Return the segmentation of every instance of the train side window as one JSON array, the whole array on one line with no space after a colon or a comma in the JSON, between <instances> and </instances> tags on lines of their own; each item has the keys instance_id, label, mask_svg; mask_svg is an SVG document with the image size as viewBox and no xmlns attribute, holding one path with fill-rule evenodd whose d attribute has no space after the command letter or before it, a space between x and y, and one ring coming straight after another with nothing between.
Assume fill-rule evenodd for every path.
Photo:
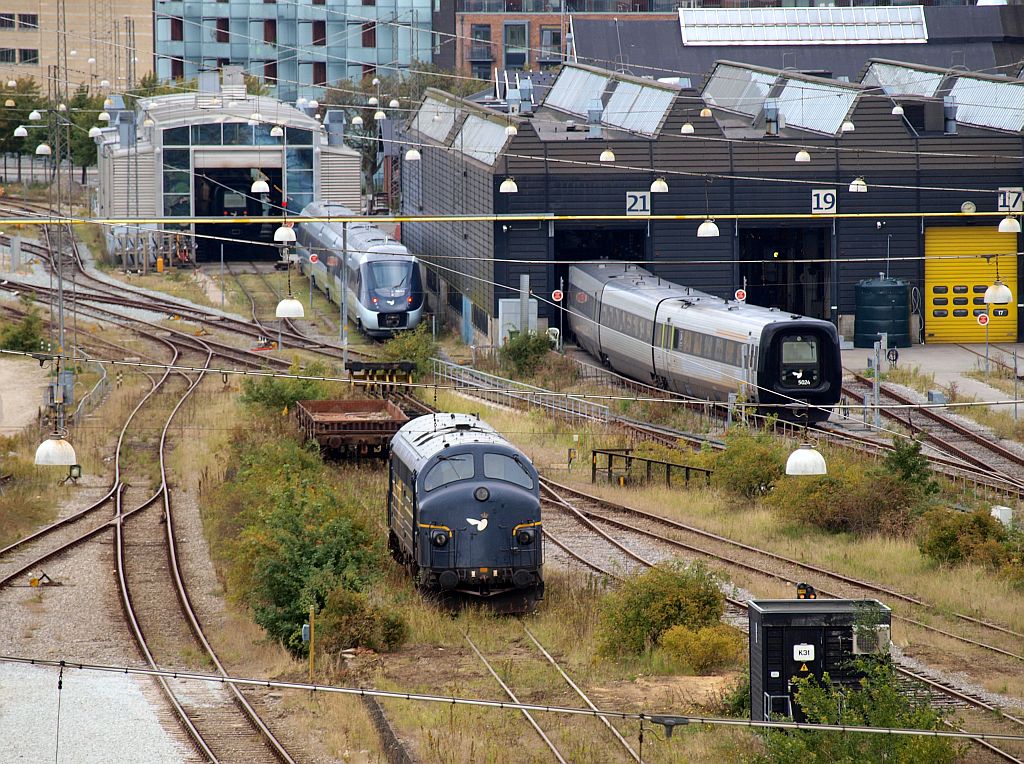
<instances>
[{"instance_id":1,"label":"train side window","mask_svg":"<svg viewBox=\"0 0 1024 764\"><path fill-rule=\"evenodd\" d=\"M987 291L988 285L973 285L973 292L976 294L983 294Z\"/></svg>"},{"instance_id":2,"label":"train side window","mask_svg":"<svg viewBox=\"0 0 1024 764\"><path fill-rule=\"evenodd\" d=\"M984 308L976 308L973 310L973 314L975 317L987 313L987 310Z\"/></svg>"},{"instance_id":3,"label":"train side window","mask_svg":"<svg viewBox=\"0 0 1024 764\"><path fill-rule=\"evenodd\" d=\"M427 474L424 480L424 490L429 491L454 482L474 477L474 459L472 454L458 454L450 456L441 456L438 461Z\"/></svg>"},{"instance_id":4,"label":"train side window","mask_svg":"<svg viewBox=\"0 0 1024 764\"><path fill-rule=\"evenodd\" d=\"M942 306L948 305L948 298L942 297L941 298L937 297L938 298L933 298L934 305L944 305Z\"/></svg>"},{"instance_id":5,"label":"train side window","mask_svg":"<svg viewBox=\"0 0 1024 764\"><path fill-rule=\"evenodd\" d=\"M528 489L532 489L534 485L532 477L520 461L509 455L497 453L485 453L483 457L483 469L485 477L510 482Z\"/></svg>"},{"instance_id":6,"label":"train side window","mask_svg":"<svg viewBox=\"0 0 1024 764\"><path fill-rule=\"evenodd\" d=\"M933 317L940 318L948 317L948 310L933 310Z\"/></svg>"},{"instance_id":7,"label":"train side window","mask_svg":"<svg viewBox=\"0 0 1024 764\"><path fill-rule=\"evenodd\" d=\"M933 286L933 294L948 294L948 286L942 285Z\"/></svg>"},{"instance_id":8,"label":"train side window","mask_svg":"<svg viewBox=\"0 0 1024 764\"><path fill-rule=\"evenodd\" d=\"M953 299L953 305L968 305L968 299L964 297L958 297Z\"/></svg>"},{"instance_id":9,"label":"train side window","mask_svg":"<svg viewBox=\"0 0 1024 764\"><path fill-rule=\"evenodd\" d=\"M993 309L992 314L995 317L1005 317L1009 315L1008 309L1002 308Z\"/></svg>"},{"instance_id":10,"label":"train side window","mask_svg":"<svg viewBox=\"0 0 1024 764\"><path fill-rule=\"evenodd\" d=\"M974 297L973 300L973 304L978 305L983 305L985 304L984 299L984 297Z\"/></svg>"},{"instance_id":11,"label":"train side window","mask_svg":"<svg viewBox=\"0 0 1024 764\"><path fill-rule=\"evenodd\" d=\"M953 317L965 317L968 315L968 311L965 309L957 309L953 311Z\"/></svg>"},{"instance_id":12,"label":"train side window","mask_svg":"<svg viewBox=\"0 0 1024 764\"><path fill-rule=\"evenodd\" d=\"M953 294L966 294L968 291L968 287L965 285L955 285L953 288Z\"/></svg>"}]
</instances>

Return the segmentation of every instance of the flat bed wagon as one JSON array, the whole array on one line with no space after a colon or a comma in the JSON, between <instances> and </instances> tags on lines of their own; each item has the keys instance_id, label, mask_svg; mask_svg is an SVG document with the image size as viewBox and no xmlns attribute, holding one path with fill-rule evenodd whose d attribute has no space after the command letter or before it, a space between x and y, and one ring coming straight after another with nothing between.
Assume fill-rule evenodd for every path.
<instances>
[{"instance_id":1,"label":"flat bed wagon","mask_svg":"<svg viewBox=\"0 0 1024 764\"><path fill-rule=\"evenodd\" d=\"M316 440L323 449L351 455L386 455L390 439L409 419L400 407L388 400L315 400L297 402L295 411L298 424L307 440Z\"/></svg>"}]
</instances>

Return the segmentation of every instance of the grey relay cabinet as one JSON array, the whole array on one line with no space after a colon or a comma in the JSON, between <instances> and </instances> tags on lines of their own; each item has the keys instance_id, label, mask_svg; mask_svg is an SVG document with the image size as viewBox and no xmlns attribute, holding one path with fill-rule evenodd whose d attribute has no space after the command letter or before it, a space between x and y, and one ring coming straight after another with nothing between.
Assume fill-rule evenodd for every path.
<instances>
[{"instance_id":1,"label":"grey relay cabinet","mask_svg":"<svg viewBox=\"0 0 1024 764\"><path fill-rule=\"evenodd\" d=\"M792 679L796 677L817 676L827 672L834 683L850 686L862 676L852 664L857 655L888 653L891 623L891 609L876 600L796 599L749 601L749 612L751 710L753 720L767 720L774 716L789 717L801 722L803 715L793 701Z\"/></svg>"}]
</instances>

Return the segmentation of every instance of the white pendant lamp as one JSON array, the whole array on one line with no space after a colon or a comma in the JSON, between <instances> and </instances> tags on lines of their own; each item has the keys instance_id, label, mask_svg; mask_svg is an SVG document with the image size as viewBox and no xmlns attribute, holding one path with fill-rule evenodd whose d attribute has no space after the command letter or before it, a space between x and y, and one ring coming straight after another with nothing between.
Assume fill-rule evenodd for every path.
<instances>
[{"instance_id":1,"label":"white pendant lamp","mask_svg":"<svg viewBox=\"0 0 1024 764\"><path fill-rule=\"evenodd\" d=\"M269 185L266 180L260 178L253 182L249 191L253 194L266 194L270 192Z\"/></svg>"},{"instance_id":2,"label":"white pendant lamp","mask_svg":"<svg viewBox=\"0 0 1024 764\"><path fill-rule=\"evenodd\" d=\"M405 156L405 161L420 161L422 157L420 151L415 148L411 148L406 151Z\"/></svg>"},{"instance_id":3,"label":"white pendant lamp","mask_svg":"<svg viewBox=\"0 0 1024 764\"><path fill-rule=\"evenodd\" d=\"M270 133L271 137L281 137L285 134L283 128L279 125L275 125L271 128Z\"/></svg>"},{"instance_id":4,"label":"white pendant lamp","mask_svg":"<svg viewBox=\"0 0 1024 764\"><path fill-rule=\"evenodd\" d=\"M848 191L855 193L864 193L868 191L868 187L863 177L857 176L849 185Z\"/></svg>"},{"instance_id":5,"label":"white pendant lamp","mask_svg":"<svg viewBox=\"0 0 1024 764\"><path fill-rule=\"evenodd\" d=\"M44 441L38 447L35 453L34 462L36 466L73 466L77 464L77 459L75 451L72 445L58 433L54 432Z\"/></svg>"},{"instance_id":6,"label":"white pendant lamp","mask_svg":"<svg viewBox=\"0 0 1024 764\"><path fill-rule=\"evenodd\" d=\"M353 127L362 127L364 123L363 118L357 115L352 118L351 123Z\"/></svg>"},{"instance_id":7,"label":"white pendant lamp","mask_svg":"<svg viewBox=\"0 0 1024 764\"><path fill-rule=\"evenodd\" d=\"M701 109L700 113L700 117L705 118L709 118L713 116L712 110L706 106Z\"/></svg>"},{"instance_id":8,"label":"white pendant lamp","mask_svg":"<svg viewBox=\"0 0 1024 764\"><path fill-rule=\"evenodd\" d=\"M14 137L21 138L27 137L28 133L27 129L23 126L18 126L14 131Z\"/></svg>"},{"instance_id":9,"label":"white pendant lamp","mask_svg":"<svg viewBox=\"0 0 1024 764\"><path fill-rule=\"evenodd\" d=\"M1012 293L1008 286L997 277L993 284L988 287L984 294L984 303L988 305L994 304L999 305L1005 305L1012 301Z\"/></svg>"},{"instance_id":10,"label":"white pendant lamp","mask_svg":"<svg viewBox=\"0 0 1024 764\"><path fill-rule=\"evenodd\" d=\"M901 105L897 104L893 108L890 113L895 116L904 116L904 109Z\"/></svg>"},{"instance_id":11,"label":"white pendant lamp","mask_svg":"<svg viewBox=\"0 0 1024 764\"><path fill-rule=\"evenodd\" d=\"M694 134L694 127L691 123L687 122L682 125L680 129L680 134Z\"/></svg>"},{"instance_id":12,"label":"white pendant lamp","mask_svg":"<svg viewBox=\"0 0 1024 764\"><path fill-rule=\"evenodd\" d=\"M518 186L512 177L508 177L500 184L499 192L505 194L514 193L518 193Z\"/></svg>"},{"instance_id":13,"label":"white pendant lamp","mask_svg":"<svg viewBox=\"0 0 1024 764\"><path fill-rule=\"evenodd\" d=\"M610 149L604 149L600 155L599 161L603 163L608 163L615 162L616 158L614 152Z\"/></svg>"},{"instance_id":14,"label":"white pendant lamp","mask_svg":"<svg viewBox=\"0 0 1024 764\"><path fill-rule=\"evenodd\" d=\"M389 104L389 108L394 109L400 108L400 104L399 99L395 98L390 100Z\"/></svg>"},{"instance_id":15,"label":"white pendant lamp","mask_svg":"<svg viewBox=\"0 0 1024 764\"><path fill-rule=\"evenodd\" d=\"M515 137L518 133L518 128L514 125L510 124L506 126L505 131L506 136L511 137Z\"/></svg>"},{"instance_id":16,"label":"white pendant lamp","mask_svg":"<svg viewBox=\"0 0 1024 764\"><path fill-rule=\"evenodd\" d=\"M40 121L42 118L41 113L37 110L32 110L28 116L29 121Z\"/></svg>"},{"instance_id":17,"label":"white pendant lamp","mask_svg":"<svg viewBox=\"0 0 1024 764\"><path fill-rule=\"evenodd\" d=\"M304 306L296 299L290 296L281 300L276 307L275 318L304 318Z\"/></svg>"},{"instance_id":18,"label":"white pendant lamp","mask_svg":"<svg viewBox=\"0 0 1024 764\"><path fill-rule=\"evenodd\" d=\"M669 189L666 180L663 178L659 177L651 183L650 190L653 193L667 193Z\"/></svg>"},{"instance_id":19,"label":"white pendant lamp","mask_svg":"<svg viewBox=\"0 0 1024 764\"><path fill-rule=\"evenodd\" d=\"M296 236L293 228L282 225L275 230L274 235L274 242L279 243L289 244L296 242Z\"/></svg>"},{"instance_id":20,"label":"white pendant lamp","mask_svg":"<svg viewBox=\"0 0 1024 764\"><path fill-rule=\"evenodd\" d=\"M88 133L88 137L93 138L99 137L102 133L101 127L94 126L89 129Z\"/></svg>"},{"instance_id":21,"label":"white pendant lamp","mask_svg":"<svg viewBox=\"0 0 1024 764\"><path fill-rule=\"evenodd\" d=\"M101 122L110 122L111 118L110 114L105 111L99 113L97 119Z\"/></svg>"},{"instance_id":22,"label":"white pendant lamp","mask_svg":"<svg viewBox=\"0 0 1024 764\"><path fill-rule=\"evenodd\" d=\"M34 153L38 156L48 156L52 154L51 147L45 143L40 143L36 148Z\"/></svg>"},{"instance_id":23,"label":"white pendant lamp","mask_svg":"<svg viewBox=\"0 0 1024 764\"><path fill-rule=\"evenodd\" d=\"M719 228L712 218L708 218L699 225L697 232L697 238L704 238L719 237L720 233Z\"/></svg>"},{"instance_id":24,"label":"white pendant lamp","mask_svg":"<svg viewBox=\"0 0 1024 764\"><path fill-rule=\"evenodd\" d=\"M804 149L800 149L796 154L793 161L800 163L808 163L811 161L811 157L808 151Z\"/></svg>"},{"instance_id":25,"label":"white pendant lamp","mask_svg":"<svg viewBox=\"0 0 1024 764\"><path fill-rule=\"evenodd\" d=\"M803 444L787 458L785 471L787 475L806 476L827 475L827 467L824 457L809 444Z\"/></svg>"},{"instance_id":26,"label":"white pendant lamp","mask_svg":"<svg viewBox=\"0 0 1024 764\"><path fill-rule=\"evenodd\" d=\"M1000 222L998 226L998 232L1003 233L1009 233L1020 234L1022 229L1020 222L1015 218L1007 214Z\"/></svg>"},{"instance_id":27,"label":"white pendant lamp","mask_svg":"<svg viewBox=\"0 0 1024 764\"><path fill-rule=\"evenodd\" d=\"M845 120L842 124L840 129L842 133L846 133L855 131L855 124L849 120Z\"/></svg>"},{"instance_id":28,"label":"white pendant lamp","mask_svg":"<svg viewBox=\"0 0 1024 764\"><path fill-rule=\"evenodd\" d=\"M379 101L377 97L371 96L367 102L368 106L375 107L379 105Z\"/></svg>"},{"instance_id":29,"label":"white pendant lamp","mask_svg":"<svg viewBox=\"0 0 1024 764\"><path fill-rule=\"evenodd\" d=\"M386 116L385 112L381 110L377 110L374 114L374 120L378 121L385 120Z\"/></svg>"}]
</instances>

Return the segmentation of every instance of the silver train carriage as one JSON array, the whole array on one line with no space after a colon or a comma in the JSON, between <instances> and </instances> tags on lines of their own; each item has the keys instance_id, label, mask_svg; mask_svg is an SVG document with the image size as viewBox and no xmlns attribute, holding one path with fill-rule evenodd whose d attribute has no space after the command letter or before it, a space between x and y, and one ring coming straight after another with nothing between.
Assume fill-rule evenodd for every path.
<instances>
[{"instance_id":1,"label":"silver train carriage","mask_svg":"<svg viewBox=\"0 0 1024 764\"><path fill-rule=\"evenodd\" d=\"M402 427L392 440L389 462L388 511L389 547L396 560L409 568L417 582L427 590L462 593L485 598L516 592L538 600L543 593L543 551L538 474L529 459L487 424L470 415L447 413L417 417Z\"/></svg>"},{"instance_id":2,"label":"silver train carriage","mask_svg":"<svg viewBox=\"0 0 1024 764\"><path fill-rule=\"evenodd\" d=\"M406 329L415 328L421 320L424 304L423 286L418 260L399 242L390 239L376 227L364 221L347 225L348 267L348 311L350 317L362 331L373 337L389 337ZM301 217L351 216L355 214L341 204L329 202L313 202L303 209L296 228L298 257L304 274L312 272L315 285L334 303L341 305L343 253L343 227L341 223L302 222ZM310 264L311 253L317 254L318 262Z\"/></svg>"},{"instance_id":3,"label":"silver train carriage","mask_svg":"<svg viewBox=\"0 0 1024 764\"><path fill-rule=\"evenodd\" d=\"M730 393L742 394L747 401L759 404L763 413L775 413L786 419L811 423L825 420L840 397L842 376L838 333L830 322L720 298L666 281L637 266L613 262L575 265L569 269L568 325L582 348L621 374L686 395L719 401L727 400Z\"/></svg>"}]
</instances>

